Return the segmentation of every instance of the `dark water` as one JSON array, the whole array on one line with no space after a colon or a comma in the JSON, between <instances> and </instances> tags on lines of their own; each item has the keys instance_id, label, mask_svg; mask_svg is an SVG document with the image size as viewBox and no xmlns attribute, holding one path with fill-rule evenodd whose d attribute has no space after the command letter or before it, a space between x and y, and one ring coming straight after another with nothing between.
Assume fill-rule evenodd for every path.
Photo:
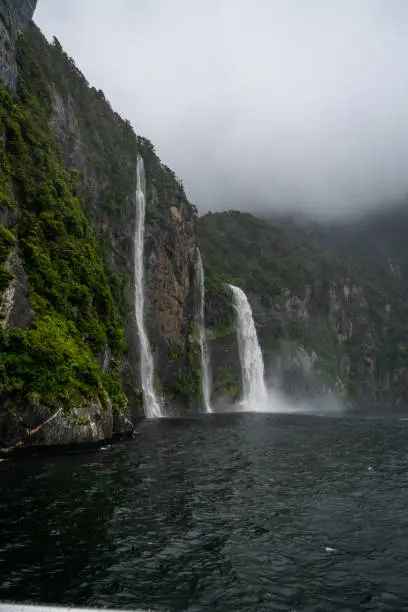
<instances>
[{"instance_id":1,"label":"dark water","mask_svg":"<svg viewBox=\"0 0 408 612\"><path fill-rule=\"evenodd\" d=\"M24 602L198 611L294 610L408 610L408 421L240 414L146 423L141 426L139 440L90 455L38 458L0 466L0 600Z\"/></svg>"}]
</instances>

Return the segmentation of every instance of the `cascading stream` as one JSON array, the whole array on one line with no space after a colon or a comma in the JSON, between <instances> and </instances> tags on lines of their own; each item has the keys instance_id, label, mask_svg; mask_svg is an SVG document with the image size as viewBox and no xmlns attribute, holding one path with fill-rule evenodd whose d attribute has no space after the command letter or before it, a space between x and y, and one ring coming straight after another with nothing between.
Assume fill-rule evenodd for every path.
<instances>
[{"instance_id":1,"label":"cascading stream","mask_svg":"<svg viewBox=\"0 0 408 612\"><path fill-rule=\"evenodd\" d=\"M204 408L207 413L212 413L211 402L211 387L210 362L208 346L206 337L205 322L205 297L204 270L201 255L199 248L197 246L196 251L196 270L200 291L200 302L198 322L199 339L201 354L202 382L202 388Z\"/></svg>"},{"instance_id":2,"label":"cascading stream","mask_svg":"<svg viewBox=\"0 0 408 612\"><path fill-rule=\"evenodd\" d=\"M230 284L229 286L233 294L233 301L237 316L237 335L240 361L242 374L243 394L243 403L249 410L254 411L261 410L266 406L268 399L268 395L264 379L264 366L262 353L258 340L255 325L253 320L252 311L246 295L241 289Z\"/></svg>"},{"instance_id":3,"label":"cascading stream","mask_svg":"<svg viewBox=\"0 0 408 612\"><path fill-rule=\"evenodd\" d=\"M151 349L144 323L144 245L145 211L146 202L145 191L145 176L144 165L142 157L138 154L137 161L136 213L136 223L134 239L134 257L135 315L139 338L140 352L140 359L141 377L144 402L145 415L149 418L159 417L163 416L160 402L156 395L154 387L154 367Z\"/></svg>"}]
</instances>

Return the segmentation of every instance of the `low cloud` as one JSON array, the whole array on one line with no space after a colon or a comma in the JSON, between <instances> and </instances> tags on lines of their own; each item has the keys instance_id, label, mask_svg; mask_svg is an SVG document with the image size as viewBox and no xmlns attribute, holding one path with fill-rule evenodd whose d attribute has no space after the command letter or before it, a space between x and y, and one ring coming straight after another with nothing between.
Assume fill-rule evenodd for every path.
<instances>
[{"instance_id":1,"label":"low cloud","mask_svg":"<svg viewBox=\"0 0 408 612\"><path fill-rule=\"evenodd\" d=\"M162 160L182 178L191 200L203 211L224 208L294 210L330 217L350 215L408 195L408 2L404 0L178 0L71 0L39 0L35 20L49 39L55 34L91 83L103 90L115 109L132 122L137 132L153 141Z\"/></svg>"}]
</instances>

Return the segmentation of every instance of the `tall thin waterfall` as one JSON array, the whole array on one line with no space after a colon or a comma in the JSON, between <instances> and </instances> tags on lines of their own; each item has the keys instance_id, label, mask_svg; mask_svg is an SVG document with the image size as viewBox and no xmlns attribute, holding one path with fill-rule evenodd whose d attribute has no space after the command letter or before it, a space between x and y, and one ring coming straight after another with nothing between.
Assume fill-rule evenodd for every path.
<instances>
[{"instance_id":1,"label":"tall thin waterfall","mask_svg":"<svg viewBox=\"0 0 408 612\"><path fill-rule=\"evenodd\" d=\"M253 319L251 307L245 294L241 289L230 284L229 286L233 294L233 300L237 315L237 333L239 353L242 374L243 394L243 403L251 410L262 409L266 404L268 396L264 380L264 366L262 353L258 340L256 330Z\"/></svg>"},{"instance_id":2,"label":"tall thin waterfall","mask_svg":"<svg viewBox=\"0 0 408 612\"><path fill-rule=\"evenodd\" d=\"M200 251L198 247L196 249L196 267L200 290L200 301L198 326L199 332L199 340L201 352L202 380L202 389L204 406L206 413L212 413L211 402L211 389L210 366L210 361L205 328L205 316L204 312L205 308L205 297L204 274L204 270Z\"/></svg>"},{"instance_id":3,"label":"tall thin waterfall","mask_svg":"<svg viewBox=\"0 0 408 612\"><path fill-rule=\"evenodd\" d=\"M161 406L154 389L154 365L149 341L144 324L144 244L145 210L146 201L145 192L145 176L143 158L138 154L137 161L136 215L136 223L134 239L134 267L135 303L135 315L139 338L140 350L140 355L141 377L145 411L146 416L151 418L163 416Z\"/></svg>"}]
</instances>

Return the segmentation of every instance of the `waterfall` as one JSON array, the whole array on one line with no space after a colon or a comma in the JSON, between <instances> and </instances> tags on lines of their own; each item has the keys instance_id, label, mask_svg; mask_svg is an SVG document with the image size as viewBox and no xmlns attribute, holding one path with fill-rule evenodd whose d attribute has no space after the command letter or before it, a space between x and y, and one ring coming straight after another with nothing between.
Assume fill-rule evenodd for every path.
<instances>
[{"instance_id":1,"label":"waterfall","mask_svg":"<svg viewBox=\"0 0 408 612\"><path fill-rule=\"evenodd\" d=\"M199 319L198 325L199 335L199 339L201 354L202 380L202 389L204 406L206 413L212 413L211 402L211 390L210 367L210 363L208 347L206 338L205 323L205 316L204 312L205 306L204 270L200 251L198 247L196 249L196 267L200 290L200 296Z\"/></svg>"},{"instance_id":2,"label":"waterfall","mask_svg":"<svg viewBox=\"0 0 408 612\"><path fill-rule=\"evenodd\" d=\"M149 341L144 324L144 244L145 210L146 201L145 194L145 177L144 166L142 157L138 154L137 161L136 213L136 223L134 239L134 257L135 315L139 338L141 377L144 402L145 414L149 418L162 416L161 406L154 389L154 365Z\"/></svg>"},{"instance_id":3,"label":"waterfall","mask_svg":"<svg viewBox=\"0 0 408 612\"><path fill-rule=\"evenodd\" d=\"M250 305L244 292L236 286L230 285L229 286L233 294L233 300L237 315L237 333L239 354L242 374L243 394L243 403L251 410L261 410L266 406L268 395L264 380L264 366L262 353L258 340Z\"/></svg>"}]
</instances>

